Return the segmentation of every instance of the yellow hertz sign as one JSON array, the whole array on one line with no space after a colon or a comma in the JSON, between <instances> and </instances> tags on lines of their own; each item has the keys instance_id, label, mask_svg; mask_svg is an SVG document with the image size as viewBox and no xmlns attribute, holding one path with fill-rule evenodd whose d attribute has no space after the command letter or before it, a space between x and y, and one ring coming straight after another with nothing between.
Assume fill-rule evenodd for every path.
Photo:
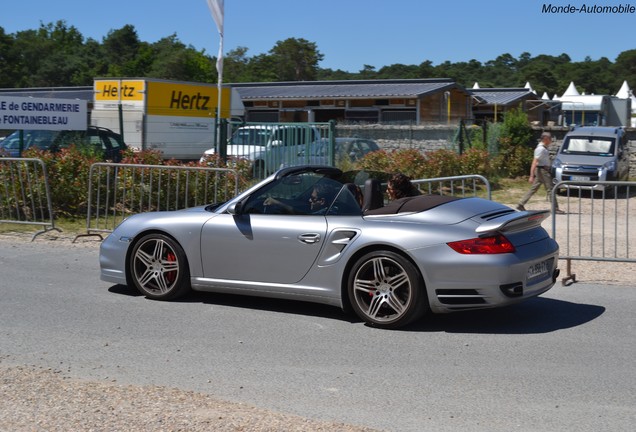
<instances>
[{"instance_id":1,"label":"yellow hertz sign","mask_svg":"<svg viewBox=\"0 0 636 432\"><path fill-rule=\"evenodd\" d=\"M212 86L138 80L101 80L95 82L95 102L138 102L146 101L146 114L151 115L195 117L206 117L211 118L215 117L218 103L218 91L216 87ZM222 88L222 104L221 117L230 118L230 102L231 92L229 88Z\"/></svg>"},{"instance_id":2,"label":"yellow hertz sign","mask_svg":"<svg viewBox=\"0 0 636 432\"><path fill-rule=\"evenodd\" d=\"M218 103L218 91L216 87L210 86L202 86L186 84L177 84L165 82L148 82L147 97L147 113L151 115L176 116L199 117L207 117L211 118L215 117ZM222 102L221 117L225 118L229 118L230 110L230 89L222 88Z\"/></svg>"},{"instance_id":3,"label":"yellow hertz sign","mask_svg":"<svg viewBox=\"0 0 636 432\"><path fill-rule=\"evenodd\" d=\"M95 95L95 101L104 102L139 102L143 101L145 88L144 87L145 82L140 80L133 81L127 80L105 80L101 81L96 81L94 85Z\"/></svg>"}]
</instances>

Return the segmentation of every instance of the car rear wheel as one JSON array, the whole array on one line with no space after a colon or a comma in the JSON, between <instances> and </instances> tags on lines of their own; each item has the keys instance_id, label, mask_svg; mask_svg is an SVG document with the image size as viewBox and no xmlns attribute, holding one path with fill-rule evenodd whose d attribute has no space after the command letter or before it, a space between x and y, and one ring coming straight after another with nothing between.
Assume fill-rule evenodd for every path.
<instances>
[{"instance_id":1,"label":"car rear wheel","mask_svg":"<svg viewBox=\"0 0 636 432\"><path fill-rule=\"evenodd\" d=\"M177 298L190 291L189 270L185 253L179 244L171 238L162 234L155 233L146 235L134 245L129 261L130 275L135 286L140 292L150 298L160 300L168 300Z\"/></svg>"},{"instance_id":2,"label":"car rear wheel","mask_svg":"<svg viewBox=\"0 0 636 432\"><path fill-rule=\"evenodd\" d=\"M421 317L425 312L428 305L424 284L417 268L409 261L400 255L390 251L374 251L363 256L354 264L349 275L348 287L350 299L354 310L359 317L372 326L389 329L403 326Z\"/></svg>"}]
</instances>

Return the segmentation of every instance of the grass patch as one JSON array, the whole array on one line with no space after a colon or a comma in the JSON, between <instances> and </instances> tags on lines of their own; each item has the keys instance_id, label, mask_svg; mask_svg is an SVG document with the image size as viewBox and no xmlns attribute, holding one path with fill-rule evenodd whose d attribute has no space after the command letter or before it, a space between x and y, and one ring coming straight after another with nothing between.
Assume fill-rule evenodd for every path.
<instances>
[{"instance_id":1,"label":"grass patch","mask_svg":"<svg viewBox=\"0 0 636 432\"><path fill-rule=\"evenodd\" d=\"M517 203L530 187L531 185L528 181L528 177L519 177L521 178L509 179L500 179L495 183L491 185L492 200L495 201L506 204ZM541 195L542 188L536 193Z\"/></svg>"},{"instance_id":2,"label":"grass patch","mask_svg":"<svg viewBox=\"0 0 636 432\"><path fill-rule=\"evenodd\" d=\"M80 234L86 232L86 219L68 218L57 218L54 223L56 228L57 228L68 234ZM16 232L34 234L44 229L43 225L22 224L16 223L4 223L0 223L0 234Z\"/></svg>"}]
</instances>

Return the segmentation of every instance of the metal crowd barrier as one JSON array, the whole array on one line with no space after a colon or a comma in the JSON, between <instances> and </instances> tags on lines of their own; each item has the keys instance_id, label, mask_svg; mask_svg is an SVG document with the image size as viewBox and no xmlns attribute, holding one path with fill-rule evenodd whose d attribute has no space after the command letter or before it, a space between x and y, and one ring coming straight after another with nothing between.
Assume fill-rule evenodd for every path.
<instances>
[{"instance_id":1,"label":"metal crowd barrier","mask_svg":"<svg viewBox=\"0 0 636 432\"><path fill-rule=\"evenodd\" d=\"M122 221L133 214L152 211L177 210L217 202L225 201L237 195L239 191L239 174L235 169L160 165L148 165L105 163L97 163L90 166L86 228L87 232L75 237L96 236L103 238L101 233L110 233Z\"/></svg>"},{"instance_id":2,"label":"metal crowd barrier","mask_svg":"<svg viewBox=\"0 0 636 432\"><path fill-rule=\"evenodd\" d=\"M43 230L35 233L32 240L39 235L48 231L54 230L61 231L55 227L50 188L47 170L42 160L33 158L0 158L0 223L24 224L42 226Z\"/></svg>"},{"instance_id":3,"label":"metal crowd barrier","mask_svg":"<svg viewBox=\"0 0 636 432\"><path fill-rule=\"evenodd\" d=\"M577 260L624 262L636 262L636 256L633 245L636 245L636 230L629 226L636 209L636 182L616 181L596 182L564 181L556 184L552 192L552 236L560 244L560 259L566 260L566 277L561 280L563 284L576 282L576 275L571 273L571 260ZM556 199L560 208L566 214L555 217ZM559 190L562 196L558 196Z\"/></svg>"},{"instance_id":4,"label":"metal crowd barrier","mask_svg":"<svg viewBox=\"0 0 636 432\"><path fill-rule=\"evenodd\" d=\"M486 178L480 175L466 175L462 176L457 176L434 178L413 180L412 182L422 193L444 195L458 196L462 197L479 195L480 190L480 186L486 189L481 193L485 193L488 200L492 199L490 183Z\"/></svg>"}]
</instances>

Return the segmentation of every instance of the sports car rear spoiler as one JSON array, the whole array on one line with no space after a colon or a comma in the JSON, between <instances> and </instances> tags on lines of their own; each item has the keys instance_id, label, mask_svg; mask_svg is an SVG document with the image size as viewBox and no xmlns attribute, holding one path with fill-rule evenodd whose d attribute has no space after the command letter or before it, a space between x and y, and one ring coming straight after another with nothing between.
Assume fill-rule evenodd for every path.
<instances>
[{"instance_id":1,"label":"sports car rear spoiler","mask_svg":"<svg viewBox=\"0 0 636 432\"><path fill-rule=\"evenodd\" d=\"M540 226L542 222L550 216L551 212L548 210L541 210L539 211L528 211L507 213L501 216L490 219L489 215L483 215L480 219L489 219L478 226L475 231L479 234L491 232L511 232L525 230L533 227Z\"/></svg>"}]
</instances>

